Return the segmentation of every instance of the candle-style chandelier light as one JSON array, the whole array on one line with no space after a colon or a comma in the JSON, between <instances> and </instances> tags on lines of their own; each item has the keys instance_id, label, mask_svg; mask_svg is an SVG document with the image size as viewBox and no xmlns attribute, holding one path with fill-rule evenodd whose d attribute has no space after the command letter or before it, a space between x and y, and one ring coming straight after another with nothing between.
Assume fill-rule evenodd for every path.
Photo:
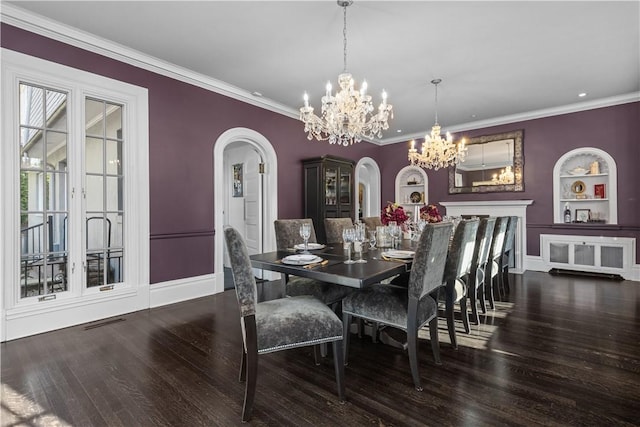
<instances>
[{"instance_id":1,"label":"candle-style chandelier light","mask_svg":"<svg viewBox=\"0 0 640 427\"><path fill-rule=\"evenodd\" d=\"M430 134L426 135L420 153L415 147L415 141L411 140L411 146L408 152L408 158L411 164L427 169L438 169L452 166L464 161L466 154L465 140L463 138L458 144L454 144L451 134L447 132L446 139L443 139L440 134L441 127L438 123L437 102L438 102L437 89L442 80L440 79L435 79L430 82L435 85L435 104L436 108L435 121Z\"/></svg>"},{"instance_id":2,"label":"candle-style chandelier light","mask_svg":"<svg viewBox=\"0 0 640 427\"><path fill-rule=\"evenodd\" d=\"M373 114L374 110L371 98L367 93L367 84L364 80L360 90L356 90L354 81L351 74L347 70L347 7L352 4L353 0L338 0L337 5L343 8L344 22L343 32L344 48L343 54L344 66L343 73L338 76L338 82L340 89L334 96L331 92L332 88L331 83L326 83L326 95L322 97L321 118L314 114L314 109L309 104L309 98L307 93L304 94L304 105L300 110L300 119L305 125L304 130L307 134L307 139L328 140L330 144L337 144L347 146L359 142L364 138L382 137L382 131L388 129L388 118L393 118L392 105L387 103L387 95L385 91L382 92L382 101L378 108L377 113Z\"/></svg>"}]
</instances>

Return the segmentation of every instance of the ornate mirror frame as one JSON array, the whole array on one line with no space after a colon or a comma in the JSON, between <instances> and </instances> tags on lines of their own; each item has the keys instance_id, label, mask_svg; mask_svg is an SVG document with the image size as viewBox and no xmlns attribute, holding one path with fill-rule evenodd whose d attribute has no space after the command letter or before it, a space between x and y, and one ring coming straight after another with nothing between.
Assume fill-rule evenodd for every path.
<instances>
[{"instance_id":1,"label":"ornate mirror frame","mask_svg":"<svg viewBox=\"0 0 640 427\"><path fill-rule=\"evenodd\" d=\"M456 167L449 167L449 194L479 193L498 192L520 192L524 191L523 167L524 163L523 148L523 129L499 134L489 135L469 138L466 144L468 146L475 144L483 144L495 141L508 140L513 140L514 153L513 154L513 160L514 184L500 184L468 186L455 186Z\"/></svg>"}]
</instances>

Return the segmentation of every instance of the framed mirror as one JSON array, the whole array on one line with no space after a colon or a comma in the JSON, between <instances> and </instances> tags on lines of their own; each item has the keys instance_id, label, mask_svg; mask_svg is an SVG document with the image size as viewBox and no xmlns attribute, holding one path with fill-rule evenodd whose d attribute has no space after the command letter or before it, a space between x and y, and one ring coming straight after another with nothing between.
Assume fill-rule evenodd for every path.
<instances>
[{"instance_id":1,"label":"framed mirror","mask_svg":"<svg viewBox=\"0 0 640 427\"><path fill-rule=\"evenodd\" d=\"M468 139L465 160L454 167L449 168L449 194L497 192L515 192L524 191L523 170L523 130L518 130L510 132L492 135L481 136Z\"/></svg>"}]
</instances>

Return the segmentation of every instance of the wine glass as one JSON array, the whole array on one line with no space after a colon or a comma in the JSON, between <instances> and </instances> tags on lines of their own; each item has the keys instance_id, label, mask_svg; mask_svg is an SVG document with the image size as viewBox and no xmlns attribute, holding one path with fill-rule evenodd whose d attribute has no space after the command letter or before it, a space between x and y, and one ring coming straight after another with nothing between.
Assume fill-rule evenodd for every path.
<instances>
[{"instance_id":1,"label":"wine glass","mask_svg":"<svg viewBox=\"0 0 640 427\"><path fill-rule=\"evenodd\" d=\"M369 239L370 249L372 250L376 249L376 234L377 234L375 230L371 230L373 231L369 231Z\"/></svg>"},{"instance_id":2,"label":"wine glass","mask_svg":"<svg viewBox=\"0 0 640 427\"><path fill-rule=\"evenodd\" d=\"M356 253L359 254L359 259L355 261L358 263L365 263L368 261L363 259L364 244L366 240L366 235L364 223L360 225L356 226L355 230L354 241L354 248Z\"/></svg>"},{"instance_id":3,"label":"wine glass","mask_svg":"<svg viewBox=\"0 0 640 427\"><path fill-rule=\"evenodd\" d=\"M304 241L304 249L303 253L307 254L309 253L308 248L308 241L310 237L311 228L310 230L310 224L306 223L305 223L300 226L300 231L299 229L300 235Z\"/></svg>"},{"instance_id":4,"label":"wine glass","mask_svg":"<svg viewBox=\"0 0 640 427\"><path fill-rule=\"evenodd\" d=\"M356 262L351 259L351 242L353 242L355 237L355 232L354 228L345 228L342 235L345 246L347 248L348 260L344 261L345 264L352 264Z\"/></svg>"},{"instance_id":5,"label":"wine glass","mask_svg":"<svg viewBox=\"0 0 640 427\"><path fill-rule=\"evenodd\" d=\"M391 221L388 223L389 229L389 233L392 239L392 248L396 248L397 246L397 239L399 238L400 234L400 229L399 227L395 221Z\"/></svg>"}]
</instances>

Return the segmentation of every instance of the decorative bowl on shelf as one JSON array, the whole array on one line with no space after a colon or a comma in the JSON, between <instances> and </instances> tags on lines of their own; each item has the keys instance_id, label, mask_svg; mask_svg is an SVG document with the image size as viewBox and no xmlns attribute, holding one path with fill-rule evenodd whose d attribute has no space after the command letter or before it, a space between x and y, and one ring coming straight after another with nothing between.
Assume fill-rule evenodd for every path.
<instances>
[{"instance_id":1,"label":"decorative bowl on shelf","mask_svg":"<svg viewBox=\"0 0 640 427\"><path fill-rule=\"evenodd\" d=\"M589 170L580 166L578 166L573 169L568 171L569 174L574 175L584 175L589 173Z\"/></svg>"},{"instance_id":2,"label":"decorative bowl on shelf","mask_svg":"<svg viewBox=\"0 0 640 427\"><path fill-rule=\"evenodd\" d=\"M422 198L420 193L418 192L414 192L410 194L410 199L412 203L418 203L420 202Z\"/></svg>"}]
</instances>

